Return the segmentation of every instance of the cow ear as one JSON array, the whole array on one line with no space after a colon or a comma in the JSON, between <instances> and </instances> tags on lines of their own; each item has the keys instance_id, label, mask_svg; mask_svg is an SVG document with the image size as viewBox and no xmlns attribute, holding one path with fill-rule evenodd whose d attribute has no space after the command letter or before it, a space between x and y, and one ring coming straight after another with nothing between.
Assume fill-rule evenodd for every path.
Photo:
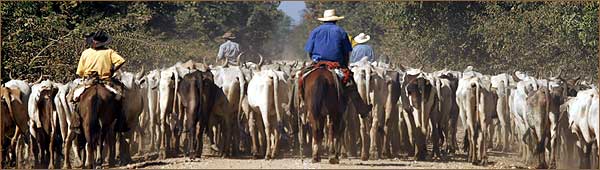
<instances>
[{"instance_id":1,"label":"cow ear","mask_svg":"<svg viewBox=\"0 0 600 170\"><path fill-rule=\"evenodd\" d=\"M10 88L10 91L9 91L11 98L12 101L16 101L20 104L24 103L21 100L21 91L18 89L16 89Z\"/></svg>"}]
</instances>

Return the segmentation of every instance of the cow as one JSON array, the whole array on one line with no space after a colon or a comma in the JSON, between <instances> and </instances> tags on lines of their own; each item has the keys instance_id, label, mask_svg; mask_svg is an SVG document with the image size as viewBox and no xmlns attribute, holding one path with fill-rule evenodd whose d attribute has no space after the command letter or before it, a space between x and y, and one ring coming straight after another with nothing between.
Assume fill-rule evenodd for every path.
<instances>
[{"instance_id":1,"label":"cow","mask_svg":"<svg viewBox=\"0 0 600 170\"><path fill-rule=\"evenodd\" d=\"M402 100L404 111L404 121L406 124L408 131L410 142L414 150L414 160L425 160L427 153L426 143L429 132L429 128L430 114L437 105L435 105L437 99L436 96L436 91L431 82L431 76L421 70L421 68L417 69L405 69L404 66L400 65L401 69L406 73L404 76L402 90L404 91L405 95Z\"/></svg>"},{"instance_id":2,"label":"cow","mask_svg":"<svg viewBox=\"0 0 600 170\"><path fill-rule=\"evenodd\" d=\"M510 95L510 84L514 83L512 77L505 73L503 73L491 77L492 90L498 97L496 110L498 118L498 125L499 133L497 133L498 139L497 143L500 148L500 150L504 152L507 151L510 145L509 142L509 137L512 132L510 124L511 120L511 116L509 108L508 100Z\"/></svg>"},{"instance_id":3,"label":"cow","mask_svg":"<svg viewBox=\"0 0 600 170\"><path fill-rule=\"evenodd\" d=\"M453 154L457 148L456 137L457 127L457 123L459 115L459 110L458 105L456 102L456 93L458 86L458 82L460 78L460 74L454 71L449 71L446 69L433 73L435 81L435 86L438 93L438 110L439 124L442 127L443 137L445 137L445 149L448 154L452 153Z\"/></svg>"},{"instance_id":4,"label":"cow","mask_svg":"<svg viewBox=\"0 0 600 170\"><path fill-rule=\"evenodd\" d=\"M523 160L529 163L530 153L526 147L529 139L525 137L528 126L526 121L527 107L525 104L527 101L527 95L532 92L538 89L538 85L535 77L515 71L511 75L516 83L515 88L511 88L511 92L509 98L509 107L512 119L512 122L514 122L514 133L518 140Z\"/></svg>"},{"instance_id":5,"label":"cow","mask_svg":"<svg viewBox=\"0 0 600 170\"><path fill-rule=\"evenodd\" d=\"M119 152L120 164L125 165L132 161L131 158L129 146L133 141L133 137L134 133L142 133L143 129L141 127L139 123L139 118L141 114L145 111L146 99L143 93L146 90L140 87L142 82L146 80L141 78L144 72L143 66L141 71L137 73L125 72L120 73L120 79L125 87L123 94L122 112L125 116L125 117L129 131L124 133L117 133L118 140L119 146ZM127 142L128 139L131 142ZM143 142L142 140L137 142Z\"/></svg>"},{"instance_id":6,"label":"cow","mask_svg":"<svg viewBox=\"0 0 600 170\"><path fill-rule=\"evenodd\" d=\"M16 153L17 168L22 168L21 164L23 151L21 150L22 146L18 142L20 139L29 137L29 129L27 125L29 118L27 112L27 106L29 95L31 90L29 86L25 81L19 80L11 80L6 83L0 88L1 112L0 137L4 138L0 142L1 151L0 152L0 168L2 168L5 158L8 154L9 149L5 149L4 146L8 146L13 153ZM11 142L7 145L4 143L5 135L15 134L10 136Z\"/></svg>"},{"instance_id":7,"label":"cow","mask_svg":"<svg viewBox=\"0 0 600 170\"><path fill-rule=\"evenodd\" d=\"M55 149L54 151L56 135L59 135L59 124L55 123L54 119L58 119L54 113L56 109L54 103L54 99L58 91L58 87L62 85L49 80L45 80L38 84L34 84L31 88L31 92L28 104L28 111L30 119L29 128L33 138L34 143L37 143L37 153L34 148L33 155L40 156L38 160L43 165L47 165L49 169L54 169Z\"/></svg>"},{"instance_id":8,"label":"cow","mask_svg":"<svg viewBox=\"0 0 600 170\"><path fill-rule=\"evenodd\" d=\"M401 74L397 71L390 68L383 68L379 67L383 74L386 91L387 91L384 108L385 109L383 144L382 148L384 157L390 158L398 156L400 149L400 130L398 125L399 119L399 110L398 105L400 97L401 92L400 84Z\"/></svg>"},{"instance_id":9,"label":"cow","mask_svg":"<svg viewBox=\"0 0 600 170\"><path fill-rule=\"evenodd\" d=\"M77 141L74 140L77 135L82 133L81 128L81 118L79 114L75 111L75 107L76 103L68 98L69 92L76 88L77 84L81 84L82 79L76 79L58 87L58 91L54 99L54 103L56 107L56 112L58 119L55 120L54 124L58 124L60 128L61 135L63 143L62 149L64 158L62 168L67 169L71 168L71 163L70 158L73 147L78 147L78 145L73 145L73 143ZM81 158L78 152L74 152L78 159L74 159L80 161ZM74 149L76 151L79 149Z\"/></svg>"},{"instance_id":10,"label":"cow","mask_svg":"<svg viewBox=\"0 0 600 170\"><path fill-rule=\"evenodd\" d=\"M459 114L466 130L467 137L464 144L468 144L468 161L474 164L485 165L487 164L487 142L485 142L488 136L487 131L488 125L491 124L492 118L496 113L496 108L497 96L491 90L491 82L489 77L468 69L464 72L462 77L459 82L456 94L456 101L459 107Z\"/></svg>"},{"instance_id":11,"label":"cow","mask_svg":"<svg viewBox=\"0 0 600 170\"><path fill-rule=\"evenodd\" d=\"M592 87L593 88L577 92L576 97L569 98L563 105L562 109L566 111L568 115L568 127L572 133L577 136L580 147L579 151L580 157L580 168L590 168L591 149L594 144L600 149L600 140L596 139L600 135L598 123L598 116L599 112L598 107L599 103L598 88ZM592 153L596 155L600 153Z\"/></svg>"},{"instance_id":12,"label":"cow","mask_svg":"<svg viewBox=\"0 0 600 170\"><path fill-rule=\"evenodd\" d=\"M445 159L445 154L454 151L455 145L456 125L458 118L458 106L456 102L455 92L458 85L458 79L451 74L437 72L439 73L434 73L431 79L432 84L436 92L436 101L435 106L430 115L432 134L431 134L433 146L433 156L441 159ZM445 146L442 151L440 148L441 146ZM443 150L444 155L441 154Z\"/></svg>"},{"instance_id":13,"label":"cow","mask_svg":"<svg viewBox=\"0 0 600 170\"><path fill-rule=\"evenodd\" d=\"M143 114L140 120L140 124L142 129L148 130L150 147L149 151L155 151L158 147L159 138L161 135L160 128L163 124L159 124L160 113L159 104L159 86L161 71L159 70L151 70L148 74L144 76L146 88L147 114ZM144 142L139 142L139 151L142 152L144 151Z\"/></svg>"},{"instance_id":14,"label":"cow","mask_svg":"<svg viewBox=\"0 0 600 170\"><path fill-rule=\"evenodd\" d=\"M232 126L231 132L233 139L232 137L231 145L220 149L226 153L230 153L235 156L238 152L240 142L238 138L242 134L240 130L241 127L239 118L243 116L242 106L243 100L246 95L246 90L250 75L246 75L242 70L243 68L239 66L233 66L223 65L225 66L214 67L211 71L214 76L214 83L223 91L231 105L228 107L235 108L236 112L231 115L223 115L221 119L225 122L225 121L229 122ZM224 114L223 112L218 114Z\"/></svg>"},{"instance_id":15,"label":"cow","mask_svg":"<svg viewBox=\"0 0 600 170\"><path fill-rule=\"evenodd\" d=\"M161 70L158 92L159 100L160 118L159 116L160 136L160 148L159 157L163 159L167 157L167 152L174 152L175 154L179 152L178 144L179 142L179 130L181 127L181 121L183 121L183 115L180 110L181 106L180 100L178 95L178 85L185 73L189 73L189 69L181 67L181 63L177 63L173 66Z\"/></svg>"},{"instance_id":16,"label":"cow","mask_svg":"<svg viewBox=\"0 0 600 170\"><path fill-rule=\"evenodd\" d=\"M254 113L258 113L261 116L264 127L264 133L266 137L266 150L265 159L269 159L276 158L280 139L283 131L280 128L284 127L284 120L287 114L284 113L283 106L288 100L288 88L289 84L287 81L287 76L283 71L265 70L254 72L252 79L248 84L248 88L254 90L248 91L248 103ZM254 117L258 119L255 115Z\"/></svg>"},{"instance_id":17,"label":"cow","mask_svg":"<svg viewBox=\"0 0 600 170\"><path fill-rule=\"evenodd\" d=\"M374 105L371 111L371 122L369 122L367 117L363 118L359 116L361 137L361 159L366 161L370 157L374 159L378 159L381 157L384 134L385 113L384 106L387 95L387 88L382 75L377 73L374 67L367 60L367 58L363 58L361 61L352 64L352 70L355 82L356 82L358 91L361 97L365 103Z\"/></svg>"},{"instance_id":18,"label":"cow","mask_svg":"<svg viewBox=\"0 0 600 170\"><path fill-rule=\"evenodd\" d=\"M189 152L186 153L188 157L193 160L197 156L201 157L203 142L202 137L204 132L208 126L208 122L210 114L209 110L214 103L214 92L215 94L214 84L212 84L212 73L209 71L202 71L194 70L190 73L185 75L182 80L178 85L178 95L181 96L181 100L186 118L185 125L185 131L187 132ZM199 124L199 132L196 131L196 125Z\"/></svg>"}]
</instances>

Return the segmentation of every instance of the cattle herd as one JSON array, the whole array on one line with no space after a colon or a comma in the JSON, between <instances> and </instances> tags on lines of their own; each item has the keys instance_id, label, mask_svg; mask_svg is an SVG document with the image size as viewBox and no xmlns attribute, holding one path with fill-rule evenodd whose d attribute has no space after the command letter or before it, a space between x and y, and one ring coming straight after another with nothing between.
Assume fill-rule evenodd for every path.
<instances>
[{"instance_id":1,"label":"cattle herd","mask_svg":"<svg viewBox=\"0 0 600 170\"><path fill-rule=\"evenodd\" d=\"M311 129L316 127L312 121L332 122L333 117L322 117L320 121L308 114L307 105L299 94L299 79L306 75L299 71L309 63L282 61L263 64L262 56L259 63L247 62L230 65L208 65L191 61L160 69L135 73L121 72L116 74L126 87L121 104L125 122L108 121L112 115L109 108L99 108L107 112L87 114L85 103L94 97L82 94L78 103L70 99L71 93L81 79L63 83L40 79L34 83L13 79L2 85L0 93L1 97L1 167L23 167L25 163L32 162L35 167L50 168L70 168L73 161L89 169L107 162L108 166L131 163L132 155L145 155L158 152L159 158L185 156L194 159L202 155L203 143L219 157L237 157L247 154L260 159L277 159L286 154L303 156L312 154L313 161L319 161L319 155L329 155L330 163L337 163L337 154L346 157L358 157L362 160L402 157L412 157L416 160L447 160L460 153L465 153L469 162L483 166L488 164L488 151L493 150L501 152L518 151L526 163L539 168L552 168L569 166L577 168L597 168L600 130L598 112L598 88L577 77L563 77L560 70L545 78L518 71L513 71L495 75L483 75L470 66L461 71L441 70L427 73L420 68L410 68L397 64L362 61L350 65L361 99L374 107L368 115L359 115L351 105L346 104L336 126L324 126L322 131ZM322 143L315 136L323 136L327 142ZM320 153L321 149L330 149L328 154ZM464 130L464 136L457 136L459 130ZM329 107L323 107L322 112L327 112Z\"/></svg>"}]
</instances>

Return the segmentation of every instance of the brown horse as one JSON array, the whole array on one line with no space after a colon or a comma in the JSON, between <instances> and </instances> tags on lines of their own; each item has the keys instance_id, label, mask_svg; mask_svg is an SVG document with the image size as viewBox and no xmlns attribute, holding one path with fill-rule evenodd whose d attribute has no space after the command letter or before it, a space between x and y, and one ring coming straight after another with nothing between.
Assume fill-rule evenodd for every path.
<instances>
[{"instance_id":1,"label":"brown horse","mask_svg":"<svg viewBox=\"0 0 600 170\"><path fill-rule=\"evenodd\" d=\"M86 147L86 153L85 168L94 168L95 161L94 157L96 152L96 146L100 144L101 161L105 156L103 150L103 141L110 148L109 157L109 167L114 161L115 153L113 148L115 143L114 137L110 138L111 135L114 136L112 124L116 121L117 115L119 113L120 103L116 102L115 97L116 95L108 90L103 84L93 84L82 93L80 97L79 110L82 120L82 124L85 138L87 142Z\"/></svg>"},{"instance_id":2,"label":"brown horse","mask_svg":"<svg viewBox=\"0 0 600 170\"><path fill-rule=\"evenodd\" d=\"M323 130L328 116L330 120L327 122L329 151L329 161L331 164L335 164L339 163L339 153L341 148L342 134L344 128L343 119L343 114L346 103L338 89L341 85L336 76L329 70L325 67L321 66L308 74L304 79L305 84L299 90L301 97L305 104L312 132L313 143L312 144L312 151L313 163L320 162L320 157L321 153L320 146L324 135Z\"/></svg>"}]
</instances>

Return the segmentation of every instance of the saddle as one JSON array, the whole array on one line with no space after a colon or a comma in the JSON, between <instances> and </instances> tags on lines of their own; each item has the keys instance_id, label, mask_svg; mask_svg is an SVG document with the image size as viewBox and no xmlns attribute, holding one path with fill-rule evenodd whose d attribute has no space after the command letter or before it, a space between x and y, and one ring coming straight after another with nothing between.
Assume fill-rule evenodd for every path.
<instances>
[{"instance_id":1,"label":"saddle","mask_svg":"<svg viewBox=\"0 0 600 170\"><path fill-rule=\"evenodd\" d=\"M116 95L116 100L120 100L122 96L122 88L123 86L121 82L117 80L113 79L102 79L96 74L93 73L89 76L84 77L82 81L72 92L72 97L71 99L76 102L80 101L79 100L79 96L88 88L94 85L99 84L104 85L105 88Z\"/></svg>"},{"instance_id":2,"label":"saddle","mask_svg":"<svg viewBox=\"0 0 600 170\"><path fill-rule=\"evenodd\" d=\"M342 67L341 66L338 62L325 61L322 61L314 63L301 70L300 75L298 79L298 84L301 89L302 87L304 78L314 71L319 68L326 68L336 74L338 78L338 80L341 79L342 84L347 84L352 77L352 73L348 68Z\"/></svg>"}]
</instances>

